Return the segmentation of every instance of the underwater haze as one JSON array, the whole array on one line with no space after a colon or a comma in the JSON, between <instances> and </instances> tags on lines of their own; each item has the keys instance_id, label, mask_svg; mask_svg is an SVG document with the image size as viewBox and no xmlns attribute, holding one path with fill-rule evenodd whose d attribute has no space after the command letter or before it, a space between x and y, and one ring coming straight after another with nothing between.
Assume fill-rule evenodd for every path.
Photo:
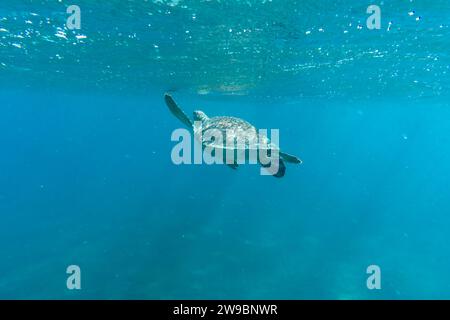
<instances>
[{"instance_id":1,"label":"underwater haze","mask_svg":"<svg viewBox=\"0 0 450 320\"><path fill-rule=\"evenodd\" d=\"M0 299L450 299L450 55L450 3L446 0L337 1L315 0L111 0L107 1L71 0L1 0L0 9ZM261 175L259 165L242 165L235 171L223 165L174 165L171 155L176 142L170 140L173 131L184 126L168 109L163 98L168 91L190 118L198 108L210 116L226 115L245 119L258 128L279 129L280 149L303 159L302 165L288 164L284 178ZM81 289L69 290L67 268L73 264L81 269ZM381 288L369 289L367 267L374 265L381 269ZM370 28L368 6L379 6L380 28ZM71 4L80 8L79 17L65 11ZM80 18L80 25L72 30L71 19Z\"/></svg>"}]
</instances>

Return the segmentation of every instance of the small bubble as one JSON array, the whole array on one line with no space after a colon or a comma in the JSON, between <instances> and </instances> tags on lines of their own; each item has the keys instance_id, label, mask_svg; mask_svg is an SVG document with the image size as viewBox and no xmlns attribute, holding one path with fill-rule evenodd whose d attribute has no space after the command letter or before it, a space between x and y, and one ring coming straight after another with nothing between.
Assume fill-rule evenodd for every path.
<instances>
[{"instance_id":1,"label":"small bubble","mask_svg":"<svg viewBox=\"0 0 450 320\"><path fill-rule=\"evenodd\" d=\"M389 21L387 29L387 31L390 31L392 27L393 22L391 21Z\"/></svg>"}]
</instances>

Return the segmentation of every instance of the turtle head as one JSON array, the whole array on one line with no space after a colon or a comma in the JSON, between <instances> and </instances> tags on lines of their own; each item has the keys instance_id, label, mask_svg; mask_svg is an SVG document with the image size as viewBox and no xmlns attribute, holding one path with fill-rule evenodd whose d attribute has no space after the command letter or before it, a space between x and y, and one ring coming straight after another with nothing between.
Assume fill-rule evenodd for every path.
<instances>
[{"instance_id":1,"label":"turtle head","mask_svg":"<svg viewBox=\"0 0 450 320\"><path fill-rule=\"evenodd\" d=\"M204 112L197 110L193 112L194 121L200 121L202 122L208 119L207 115Z\"/></svg>"}]
</instances>

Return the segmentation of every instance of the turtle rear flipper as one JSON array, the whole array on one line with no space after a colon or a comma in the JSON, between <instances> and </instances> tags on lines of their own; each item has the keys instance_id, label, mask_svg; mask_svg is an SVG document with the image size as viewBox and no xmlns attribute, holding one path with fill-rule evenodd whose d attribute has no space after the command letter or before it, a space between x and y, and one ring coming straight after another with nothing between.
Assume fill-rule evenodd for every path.
<instances>
[{"instance_id":1,"label":"turtle rear flipper","mask_svg":"<svg viewBox=\"0 0 450 320\"><path fill-rule=\"evenodd\" d=\"M285 175L286 167L282 159L280 157L278 164L278 166L274 167L271 166L271 163L265 165L261 163L261 166L268 172L273 176L277 178L281 178Z\"/></svg>"},{"instance_id":2,"label":"turtle rear flipper","mask_svg":"<svg viewBox=\"0 0 450 320\"><path fill-rule=\"evenodd\" d=\"M289 163L301 164L302 162L303 161L295 156L282 152L279 153L283 160L284 160Z\"/></svg>"},{"instance_id":3,"label":"turtle rear flipper","mask_svg":"<svg viewBox=\"0 0 450 320\"><path fill-rule=\"evenodd\" d=\"M180 121L191 129L192 129L193 125L192 122L187 116L178 106L171 96L167 93L165 95L165 101L168 107L172 114L176 116Z\"/></svg>"},{"instance_id":4,"label":"turtle rear flipper","mask_svg":"<svg viewBox=\"0 0 450 320\"><path fill-rule=\"evenodd\" d=\"M236 170L238 168L238 164L234 163L232 164L227 164L227 166L234 170Z\"/></svg>"}]
</instances>

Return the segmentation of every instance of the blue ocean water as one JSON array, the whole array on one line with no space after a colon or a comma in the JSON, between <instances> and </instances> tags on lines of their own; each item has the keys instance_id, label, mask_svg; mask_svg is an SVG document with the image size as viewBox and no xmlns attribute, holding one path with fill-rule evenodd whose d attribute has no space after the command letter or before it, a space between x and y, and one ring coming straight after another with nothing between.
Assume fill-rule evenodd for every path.
<instances>
[{"instance_id":1,"label":"blue ocean water","mask_svg":"<svg viewBox=\"0 0 450 320\"><path fill-rule=\"evenodd\" d=\"M446 1L346 1L242 0L62 1L2 0L0 12L0 298L7 299L437 299L450 299L449 214L448 178L450 174L450 88L449 25L450 4ZM302 157L303 165L287 165L286 175L280 179L260 175L258 166L241 166L236 171L220 165L173 165L171 133L183 125L167 110L163 97L168 90L188 115L198 108L210 115L240 116L260 128L279 128L281 150ZM373 3L381 8L381 29L368 30L366 8ZM74 4L80 7L82 29L68 30L66 7ZM67 290L67 266L78 265L81 270L81 290ZM368 290L366 268L377 264L381 270L381 290Z\"/></svg>"}]
</instances>

